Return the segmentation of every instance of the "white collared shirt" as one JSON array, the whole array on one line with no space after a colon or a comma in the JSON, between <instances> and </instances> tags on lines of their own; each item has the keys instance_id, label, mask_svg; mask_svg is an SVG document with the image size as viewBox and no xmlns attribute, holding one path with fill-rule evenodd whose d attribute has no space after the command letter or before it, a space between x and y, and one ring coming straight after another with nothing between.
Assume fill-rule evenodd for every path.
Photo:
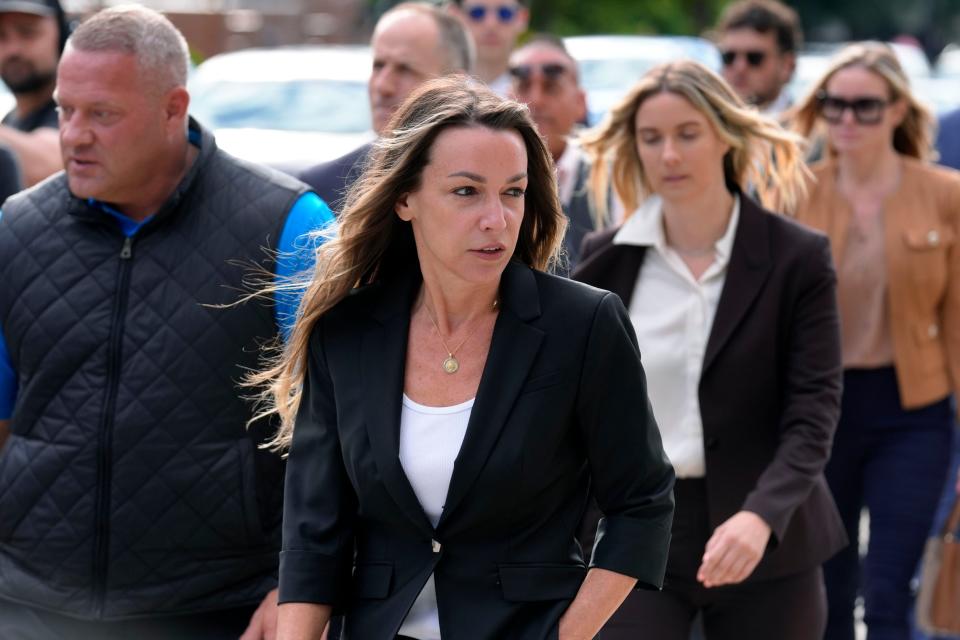
<instances>
[{"instance_id":1,"label":"white collared shirt","mask_svg":"<svg viewBox=\"0 0 960 640\"><path fill-rule=\"evenodd\" d=\"M574 140L568 140L563 152L560 157L555 163L557 172L559 198L562 205L567 206L572 198L576 184L582 154L581 150Z\"/></svg>"},{"instance_id":2,"label":"white collared shirt","mask_svg":"<svg viewBox=\"0 0 960 640\"><path fill-rule=\"evenodd\" d=\"M792 99L785 87L777 97L764 108L760 110L762 115L777 119L787 111L792 105Z\"/></svg>"},{"instance_id":3,"label":"white collared shirt","mask_svg":"<svg viewBox=\"0 0 960 640\"><path fill-rule=\"evenodd\" d=\"M512 90L512 78L508 71L505 70L502 74L487 84L488 88L503 97L509 97Z\"/></svg>"},{"instance_id":4,"label":"white collared shirt","mask_svg":"<svg viewBox=\"0 0 960 640\"><path fill-rule=\"evenodd\" d=\"M740 212L740 199L736 195L725 234L715 243L715 259L697 281L680 256L666 244L661 198L652 195L629 217L614 238L613 243L648 247L628 311L635 329L647 376L649 396L667 455L680 478L704 477L705 473L703 431L698 392L706 347L724 284Z\"/></svg>"}]
</instances>

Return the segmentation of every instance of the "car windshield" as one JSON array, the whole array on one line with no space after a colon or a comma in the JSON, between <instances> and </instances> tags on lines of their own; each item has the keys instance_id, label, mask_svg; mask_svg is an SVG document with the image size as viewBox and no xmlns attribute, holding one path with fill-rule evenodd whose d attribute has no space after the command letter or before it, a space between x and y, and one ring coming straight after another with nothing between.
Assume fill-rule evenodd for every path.
<instances>
[{"instance_id":1,"label":"car windshield","mask_svg":"<svg viewBox=\"0 0 960 640\"><path fill-rule=\"evenodd\" d=\"M335 133L361 133L369 130L371 120L365 83L328 80L302 80L298 81L274 82L268 81L252 82L217 81L193 88L191 111L198 120L212 129L231 128L249 128L294 131L317 131Z\"/></svg>"},{"instance_id":2,"label":"car windshield","mask_svg":"<svg viewBox=\"0 0 960 640\"><path fill-rule=\"evenodd\" d=\"M581 80L584 89L588 91L613 89L624 90L628 81L640 78L651 68L662 61L660 59L652 58L626 58L610 59L581 60L579 64Z\"/></svg>"}]
</instances>

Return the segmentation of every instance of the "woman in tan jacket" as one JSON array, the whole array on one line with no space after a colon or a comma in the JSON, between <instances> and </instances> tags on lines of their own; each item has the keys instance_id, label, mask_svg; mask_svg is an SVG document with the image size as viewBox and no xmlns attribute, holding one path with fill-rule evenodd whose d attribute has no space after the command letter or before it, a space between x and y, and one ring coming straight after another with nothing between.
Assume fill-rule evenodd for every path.
<instances>
[{"instance_id":1,"label":"woman in tan jacket","mask_svg":"<svg viewBox=\"0 0 960 640\"><path fill-rule=\"evenodd\" d=\"M862 585L870 638L905 640L909 637L910 580L919 559L947 473L953 421L949 398L960 380L960 179L956 173L930 164L933 118L911 95L906 77L890 47L879 43L861 43L843 49L811 94L795 108L794 123L801 135L825 137L825 159L812 168L815 180L796 214L799 220L828 234L837 270L845 386L841 417L826 474L852 543L824 566L830 610L826 640L853 640L853 611L858 585ZM859 575L858 538L859 515L864 505L870 512L870 542L862 580Z\"/></svg>"}]
</instances>

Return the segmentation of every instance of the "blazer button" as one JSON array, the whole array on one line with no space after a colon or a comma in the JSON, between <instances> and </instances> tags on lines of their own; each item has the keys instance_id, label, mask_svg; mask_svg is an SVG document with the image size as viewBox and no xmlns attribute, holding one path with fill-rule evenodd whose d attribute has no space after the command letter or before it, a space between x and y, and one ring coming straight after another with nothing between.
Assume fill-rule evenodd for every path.
<instances>
[{"instance_id":1,"label":"blazer button","mask_svg":"<svg viewBox=\"0 0 960 640\"><path fill-rule=\"evenodd\" d=\"M442 546L439 542L435 540L431 540L432 552L435 553L440 553Z\"/></svg>"},{"instance_id":2,"label":"blazer button","mask_svg":"<svg viewBox=\"0 0 960 640\"><path fill-rule=\"evenodd\" d=\"M705 439L705 448L710 451L716 451L719 447L719 438L712 436Z\"/></svg>"},{"instance_id":3,"label":"blazer button","mask_svg":"<svg viewBox=\"0 0 960 640\"><path fill-rule=\"evenodd\" d=\"M938 231L934 230L930 230L927 234L927 240L929 245L934 247L938 246L940 238Z\"/></svg>"}]
</instances>

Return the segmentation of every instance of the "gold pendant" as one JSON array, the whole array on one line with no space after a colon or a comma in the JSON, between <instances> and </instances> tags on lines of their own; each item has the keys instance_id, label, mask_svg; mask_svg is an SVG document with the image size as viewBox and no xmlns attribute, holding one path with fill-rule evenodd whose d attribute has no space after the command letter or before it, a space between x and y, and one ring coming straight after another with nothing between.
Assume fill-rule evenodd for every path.
<instances>
[{"instance_id":1,"label":"gold pendant","mask_svg":"<svg viewBox=\"0 0 960 640\"><path fill-rule=\"evenodd\" d=\"M442 366L443 370L448 374L452 374L456 373L459 369L459 362L452 354L443 360Z\"/></svg>"}]
</instances>

